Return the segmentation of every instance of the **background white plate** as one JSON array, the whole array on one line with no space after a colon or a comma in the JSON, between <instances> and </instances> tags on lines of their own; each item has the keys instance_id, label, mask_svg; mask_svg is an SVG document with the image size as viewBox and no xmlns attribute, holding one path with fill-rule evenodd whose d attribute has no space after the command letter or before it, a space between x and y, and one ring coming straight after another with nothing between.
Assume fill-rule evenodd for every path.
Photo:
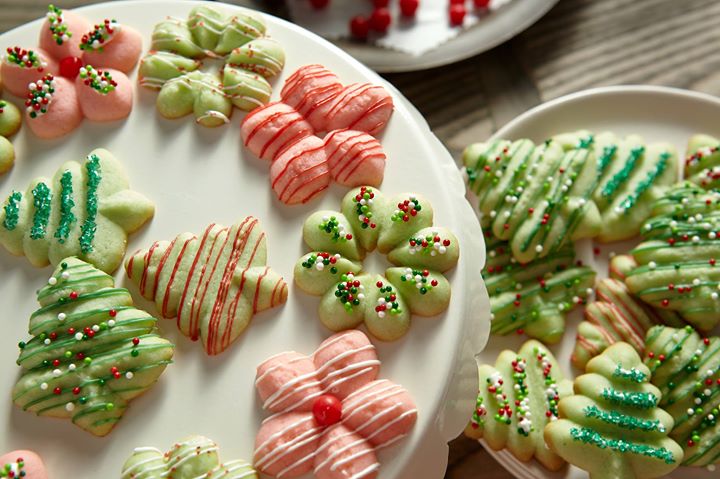
<instances>
[{"instance_id":1,"label":"background white plate","mask_svg":"<svg viewBox=\"0 0 720 479\"><path fill-rule=\"evenodd\" d=\"M701 132L720 137L720 99L707 95L678 89L648 86L618 86L592 89L562 97L539 106L521 115L499 130L493 137L511 139L528 138L538 143L558 133L583 129L597 132L610 130L623 135L632 133L641 134L648 142L663 141L674 143L682 160L684 156L687 142L692 134ZM526 479L552 478L572 479L588 477L585 472L573 467L558 473L551 473L534 460L524 464L507 451L493 451L481 441L490 454L517 478ZM598 256L593 254L591 241L577 242L578 257L597 271L599 278L607 277L608 256L610 252L626 252L639 241L632 240L613 244L594 244L602 250ZM568 318L566 331L560 343L550 348L556 355L567 377L574 377L582 373L570 365L570 356L574 347L577 324L582 320L582 312L579 307ZM504 337L493 335L478 359L481 363L494 364L499 352L507 348L515 350L528 338L511 335ZM710 472L703 468L679 468L668 477L690 479L718 478L718 472Z\"/></svg>"},{"instance_id":2,"label":"background white plate","mask_svg":"<svg viewBox=\"0 0 720 479\"><path fill-rule=\"evenodd\" d=\"M106 147L127 165L133 188L150 196L157 204L156 218L130 241L129 252L185 231L201 232L210 221L230 224L249 214L259 217L268 235L269 263L291 283L287 305L258 315L243 336L221 356L208 358L200 347L178 333L173 320L159 320L161 331L177 343L175 361L152 390L133 402L117 428L107 438L97 439L66 421L35 417L12 405L9 393L18 375L16 342L27 338L27 319L37 307L34 291L44 283L52 270L32 268L25 258L15 258L0 250L2 318L3 332L0 342L0 451L29 447L42 454L53 478L118 478L122 464L135 446L152 445L164 449L188 434L204 434L219 442L222 459L251 458L255 433L266 413L262 411L253 385L255 366L271 354L287 350L311 353L330 332L322 327L316 315L318 299L304 294L292 286L293 263L306 251L301 241L301 224L314 209L337 208L346 189L334 187L320 200L298 208L279 205L269 187L268 164L256 159L242 148L238 127L244 115L236 110L230 125L211 130L195 125L191 117L171 122L158 117L154 104L157 93L138 88L134 108L129 119L111 124L87 123L65 138L49 142L36 139L26 127L13 139L19 157L13 171L0 179L0 197L5 198L13 188L24 189L34 176L50 176L66 159L82 160L94 147ZM281 77L274 82L277 93L285 78L305 63L320 62L336 72L344 82L367 81L386 84L396 100L396 110L381 139L389 158L383 192L417 191L428 197L436 211L436 224L451 227L461 240L461 262L449 275L454 289L450 310L437 318L414 318L410 332L399 342L377 345L382 363L381 375L407 387L417 402L420 414L414 433L396 446L380 452L381 478L442 478L447 460L447 442L461 432L474 405L477 384L474 354L484 346L489 324L487 294L478 274L484 260L484 248L478 224L464 198L464 186L452 159L419 115L395 89L333 45L287 22L265 15L270 34L286 48L287 64ZM168 15L184 17L197 2L139 1L97 5L80 9L94 23L110 16L141 31L147 50L152 27ZM39 20L0 36L0 48L17 45L36 47L40 24ZM383 271L387 263L376 254L364 264L371 271ZM154 312L154 306L135 295L137 305ZM241 11L241 7L214 4L226 12ZM119 283L136 292L119 270ZM7 95L3 97L20 105L20 100Z\"/></svg>"}]
</instances>

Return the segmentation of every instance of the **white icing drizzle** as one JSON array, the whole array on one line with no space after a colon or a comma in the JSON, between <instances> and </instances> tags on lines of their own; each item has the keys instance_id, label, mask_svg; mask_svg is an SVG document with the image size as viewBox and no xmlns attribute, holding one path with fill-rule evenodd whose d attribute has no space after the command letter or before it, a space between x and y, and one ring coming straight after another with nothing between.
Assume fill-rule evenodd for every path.
<instances>
[{"instance_id":1,"label":"white icing drizzle","mask_svg":"<svg viewBox=\"0 0 720 479\"><path fill-rule=\"evenodd\" d=\"M208 110L205 114L200 116L196 118L196 122L199 123L203 120L209 118L218 118L222 120L226 124L230 122L229 118L221 112L214 110Z\"/></svg>"}]
</instances>

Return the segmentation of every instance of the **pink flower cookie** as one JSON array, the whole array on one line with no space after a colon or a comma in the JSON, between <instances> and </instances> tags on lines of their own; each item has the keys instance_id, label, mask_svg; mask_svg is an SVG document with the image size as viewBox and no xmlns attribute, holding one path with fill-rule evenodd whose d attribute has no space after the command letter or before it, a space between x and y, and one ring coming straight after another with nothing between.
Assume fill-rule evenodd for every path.
<instances>
[{"instance_id":1,"label":"pink flower cookie","mask_svg":"<svg viewBox=\"0 0 720 479\"><path fill-rule=\"evenodd\" d=\"M408 434L414 425L417 417L417 409L410 395L404 388L389 381L377 379L380 364L374 347L360 330L338 333L324 341L311 357L294 352L286 352L273 356L258 366L255 385L266 409L275 414L264 421L256 436L254 464L259 471L274 477L291 478L313 471L318 479L376 478L380 467L375 454L376 450L394 443Z\"/></svg>"},{"instance_id":2,"label":"pink flower cookie","mask_svg":"<svg viewBox=\"0 0 720 479\"><path fill-rule=\"evenodd\" d=\"M16 450L0 456L0 477L4 478L47 479L48 475L43 462L37 454L28 450Z\"/></svg>"}]
</instances>

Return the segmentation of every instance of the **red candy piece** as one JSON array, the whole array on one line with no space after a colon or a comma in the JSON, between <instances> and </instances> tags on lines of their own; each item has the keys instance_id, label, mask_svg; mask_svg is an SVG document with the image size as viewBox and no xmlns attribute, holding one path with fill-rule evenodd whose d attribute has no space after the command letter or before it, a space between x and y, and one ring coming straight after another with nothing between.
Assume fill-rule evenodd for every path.
<instances>
[{"instance_id":1,"label":"red candy piece","mask_svg":"<svg viewBox=\"0 0 720 479\"><path fill-rule=\"evenodd\" d=\"M61 76L71 79L74 79L78 76L80 68L83 66L83 62L80 58L76 57L69 56L62 59L59 64L59 72Z\"/></svg>"},{"instance_id":2,"label":"red candy piece","mask_svg":"<svg viewBox=\"0 0 720 479\"><path fill-rule=\"evenodd\" d=\"M342 417L342 406L340 400L334 396L329 394L319 396L316 400L315 400L312 411L318 425L323 426L330 426L339 422Z\"/></svg>"},{"instance_id":3,"label":"red candy piece","mask_svg":"<svg viewBox=\"0 0 720 479\"><path fill-rule=\"evenodd\" d=\"M462 25L466 14L466 9L464 5L460 4L451 4L449 11L450 21L452 25L457 26Z\"/></svg>"},{"instance_id":4,"label":"red candy piece","mask_svg":"<svg viewBox=\"0 0 720 479\"><path fill-rule=\"evenodd\" d=\"M322 9L326 8L329 4L331 0L310 0L310 3L313 8L318 9Z\"/></svg>"},{"instance_id":5,"label":"red candy piece","mask_svg":"<svg viewBox=\"0 0 720 479\"><path fill-rule=\"evenodd\" d=\"M387 31L390 25L392 20L390 12L387 8L378 8L373 11L370 18L370 27L374 30L383 33Z\"/></svg>"},{"instance_id":6,"label":"red candy piece","mask_svg":"<svg viewBox=\"0 0 720 479\"><path fill-rule=\"evenodd\" d=\"M474 0L474 4L475 8L484 9L484 8L488 8L490 1L491 0Z\"/></svg>"},{"instance_id":7,"label":"red candy piece","mask_svg":"<svg viewBox=\"0 0 720 479\"><path fill-rule=\"evenodd\" d=\"M358 39L365 40L369 34L370 26L368 19L359 15L352 18L350 22L350 31L352 36Z\"/></svg>"},{"instance_id":8,"label":"red candy piece","mask_svg":"<svg viewBox=\"0 0 720 479\"><path fill-rule=\"evenodd\" d=\"M406 17L414 17L416 13L419 6L419 0L400 0L400 6L401 14Z\"/></svg>"}]
</instances>

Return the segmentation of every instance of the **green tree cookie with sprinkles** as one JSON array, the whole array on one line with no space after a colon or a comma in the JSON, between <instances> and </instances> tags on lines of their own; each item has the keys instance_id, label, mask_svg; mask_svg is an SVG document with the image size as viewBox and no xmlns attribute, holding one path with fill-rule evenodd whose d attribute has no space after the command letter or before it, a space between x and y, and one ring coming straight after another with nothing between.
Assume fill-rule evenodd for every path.
<instances>
[{"instance_id":1,"label":"green tree cookie with sprinkles","mask_svg":"<svg viewBox=\"0 0 720 479\"><path fill-rule=\"evenodd\" d=\"M342 200L341 211L318 211L307 219L303 228L303 239L312 251L299 259L294 270L295 281L299 288L309 294L322 297L319 308L319 316L322 323L331 330L338 331L354 328L364 322L370 333L382 340L391 341L403 336L409 328L411 315L434 316L446 310L450 302L451 287L444 273L456 266L459 256L458 239L446 228L433 226L433 211L429 202L419 195L405 193L388 199L376 188L364 186L350 191ZM383 253L394 266L387 269L384 275L363 272L362 259L373 250Z\"/></svg>"},{"instance_id":2,"label":"green tree cookie with sprinkles","mask_svg":"<svg viewBox=\"0 0 720 479\"><path fill-rule=\"evenodd\" d=\"M682 182L668 191L665 196L654 204L652 214L642 229L643 242L633 249L631 253L639 266L628 273L626 283L632 293L653 306L677 312L690 324L703 332L708 332L720 322L720 267L717 263L720 259L720 191L707 191L690 182Z\"/></svg>"},{"instance_id":3,"label":"green tree cookie with sprinkles","mask_svg":"<svg viewBox=\"0 0 720 479\"><path fill-rule=\"evenodd\" d=\"M661 326L656 326L648 331L646 338L645 364L652 370L652 382L663 392L660 404L675 419L675 426L670 434L685 450L683 465L690 466L707 466L711 470L715 469L714 465L720 463L720 366L720 337L702 337L689 326L679 329Z\"/></svg>"},{"instance_id":4,"label":"green tree cookie with sprinkles","mask_svg":"<svg viewBox=\"0 0 720 479\"><path fill-rule=\"evenodd\" d=\"M534 457L549 470L559 470L566 462L546 447L543 437L544 426L557 419L558 411L557 406L560 399L572 393L572 383L564 377L554 356L544 345L534 340L529 340L517 352L506 350L499 355L495 365L479 365L480 387L475 410L465 432L467 436L476 439L483 438L487 444L495 450L506 448L521 461L528 461Z\"/></svg>"},{"instance_id":5,"label":"green tree cookie with sprinkles","mask_svg":"<svg viewBox=\"0 0 720 479\"><path fill-rule=\"evenodd\" d=\"M121 163L107 150L97 149L90 153L84 163L70 161L62 165L51 180L44 178L34 179L24 193L16 190L11 192L0 211L0 243L12 254L26 256L32 265L40 267L50 264L56 265L65 257L76 256L109 273L115 271L120 264L126 250L128 234L133 233L145 224L154 214L154 204L144 196L129 189L128 177Z\"/></svg>"},{"instance_id":6,"label":"green tree cookie with sprinkles","mask_svg":"<svg viewBox=\"0 0 720 479\"><path fill-rule=\"evenodd\" d=\"M586 374L577 377L574 382L574 395L561 399L558 406L560 419L547 425L544 431L544 438L550 449L572 464L587 471L592 479L636 479L660 477L668 474L680 465L683 459L683 449L668 435L675 425L672 416L659 407L662 392L649 382L651 373L633 347L623 342L617 342L587 363Z\"/></svg>"},{"instance_id":7,"label":"green tree cookie with sprinkles","mask_svg":"<svg viewBox=\"0 0 720 479\"><path fill-rule=\"evenodd\" d=\"M192 113L199 124L209 127L216 127L228 123L234 107L249 111L268 102L272 93L272 87L268 80L278 75L284 66L285 58L284 51L280 44L266 36L266 26L260 17L240 13L229 17L211 7L199 6L190 11L187 21L169 18L156 25L152 35L151 49L141 61L139 69L139 83L148 88L160 90L156 103L159 113L166 118L179 118ZM204 58L221 58L225 62L219 74L198 71Z\"/></svg>"},{"instance_id":8,"label":"green tree cookie with sprinkles","mask_svg":"<svg viewBox=\"0 0 720 479\"><path fill-rule=\"evenodd\" d=\"M705 189L711 190L720 189L720 140L712 136L701 134L696 134L689 141L684 166L684 178L692 182Z\"/></svg>"},{"instance_id":9,"label":"green tree cookie with sprinkles","mask_svg":"<svg viewBox=\"0 0 720 479\"><path fill-rule=\"evenodd\" d=\"M130 401L148 390L157 380L172 359L174 346L158 335L155 318L133 306L132 298L126 289L116 288L112 277L77 258L69 257L60 263L46 285L36 293L41 307L30 316L29 332L33 337L28 341L19 343L20 353L17 362L23 371L12 392L13 402L18 406L37 415L69 419L77 426L97 436L106 436L122 417Z\"/></svg>"},{"instance_id":10,"label":"green tree cookie with sprinkles","mask_svg":"<svg viewBox=\"0 0 720 479\"><path fill-rule=\"evenodd\" d=\"M526 264L519 263L512 255L510 245L506 242L492 239L486 232L487 256L486 265L482 272L482 276L489 293L492 319L491 330L494 334L506 335L515 332L528 335L548 344L559 342L565 330L565 317L575 307L586 303L587 297L591 294L595 278L595 271L576 262L573 244L566 246L550 255L535 260Z\"/></svg>"}]
</instances>

